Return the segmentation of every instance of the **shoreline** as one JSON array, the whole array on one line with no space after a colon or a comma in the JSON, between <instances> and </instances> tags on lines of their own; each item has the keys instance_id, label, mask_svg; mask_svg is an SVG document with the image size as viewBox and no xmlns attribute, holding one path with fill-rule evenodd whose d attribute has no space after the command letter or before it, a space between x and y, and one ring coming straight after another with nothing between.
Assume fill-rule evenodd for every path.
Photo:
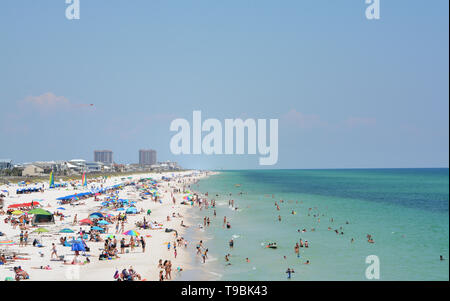
<instances>
[{"instance_id":1,"label":"shoreline","mask_svg":"<svg viewBox=\"0 0 450 301\"><path fill-rule=\"evenodd\" d=\"M208 173L200 172L174 172L175 177L169 181L160 181L164 174L148 174L133 178L133 180L146 177L152 177L158 180L158 189L161 195L162 203L156 203L149 200L135 202L138 210L152 210L150 216L146 216L147 220L163 223L163 229L157 230L137 230L142 236L151 235L151 237L146 237L146 252L142 254L140 246L135 248L134 252L119 254L119 258L106 261L99 261L98 256L103 242L86 242L90 249L90 263L81 266L69 265L64 265L60 262L50 260L51 246L53 242L57 247L58 255L73 256L73 252L59 244L59 237L64 236L68 237L77 235L73 233L58 233L59 229L71 227L75 230L81 226L71 226L74 214L78 214L78 220L82 219L97 210L101 202L94 202L92 198L84 200L85 206L67 206L65 221L55 220L55 224L42 226L50 229L50 234L46 233L39 236L31 232L35 228L28 230L30 234L28 246L19 247L17 244L13 246L0 248L6 252L19 251L26 260L18 260L6 265L0 265L0 280L14 276L14 272L10 270L15 266L21 266L30 276L30 281L55 280L75 280L90 281L113 280L114 272L132 266L135 271L140 274L142 279L153 281L158 280L158 260L171 260L173 265L172 281L174 280L185 271L189 271L192 265L190 254L196 251L192 248L193 243L189 241L186 249L182 247L177 248L178 253L176 260L172 246L168 252L166 244L174 238L174 232L166 233L165 228L175 229L178 233L178 237L184 237L187 230L180 226L181 220L189 219L189 207L180 204L184 195L183 186L187 186L204 177ZM9 205L37 199L44 199L42 203L44 209L53 211L59 206L55 198L83 191L68 188L46 189L44 193L34 193L22 195L15 195L15 185L10 186L2 185L1 190L7 188L10 193L5 199L4 211ZM7 215L1 215L0 232L6 233L0 240L10 239L18 243L19 228L14 230L10 225L2 222ZM124 231L135 229L134 223L142 218L144 214L128 215L128 221ZM121 198L134 198L132 189L127 186L118 193ZM35 237L42 239L43 248L32 247L31 243ZM108 178L107 184L113 184L119 182L121 177ZM171 195L172 189L179 189L179 192L173 194L176 199L176 204L172 204ZM117 235L118 241L123 235L114 233L114 225L108 229L109 234ZM51 270L39 269L34 268L50 264ZM171 216L174 212L176 217L167 222L167 216ZM177 272L178 267L182 268L183 272ZM179 213L184 217L177 217ZM42 258L39 253L45 254ZM75 266L76 272L72 271ZM126 237L127 242L130 237Z\"/></svg>"}]
</instances>

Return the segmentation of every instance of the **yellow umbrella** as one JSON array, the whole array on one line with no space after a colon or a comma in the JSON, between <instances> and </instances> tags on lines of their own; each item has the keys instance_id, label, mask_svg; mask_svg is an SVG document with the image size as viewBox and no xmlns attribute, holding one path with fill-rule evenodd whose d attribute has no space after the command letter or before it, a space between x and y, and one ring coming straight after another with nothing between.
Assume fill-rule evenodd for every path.
<instances>
[{"instance_id":1,"label":"yellow umbrella","mask_svg":"<svg viewBox=\"0 0 450 301\"><path fill-rule=\"evenodd\" d=\"M11 213L14 215L21 215L25 212L23 212L19 210L16 210Z\"/></svg>"}]
</instances>

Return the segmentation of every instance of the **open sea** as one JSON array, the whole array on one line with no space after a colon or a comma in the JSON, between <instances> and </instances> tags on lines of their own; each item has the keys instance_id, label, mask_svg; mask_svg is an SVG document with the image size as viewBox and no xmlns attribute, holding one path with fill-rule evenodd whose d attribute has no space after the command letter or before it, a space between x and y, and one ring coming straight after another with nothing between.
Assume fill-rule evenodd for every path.
<instances>
[{"instance_id":1,"label":"open sea","mask_svg":"<svg viewBox=\"0 0 450 301\"><path fill-rule=\"evenodd\" d=\"M193 209L193 216L190 220L186 236L193 246L202 238L210 256L204 265L199 257L193 255L194 266L183 274L178 280L286 280L287 267L294 268L293 280L367 280L365 274L367 266L366 257L370 255L378 255L380 266L380 280L449 280L449 169L440 169L369 169L325 170L254 170L224 171L204 179L191 187L196 192L209 194L208 199L216 199L217 218L213 216L213 208L205 210ZM300 239L309 241L309 248L300 248L300 259L294 254L294 245ZM210 216L211 226L199 230L197 224L203 224L204 216ZM223 227L224 215L231 222L231 230ZM269 242L277 242L278 249L269 249L264 246ZM234 210L227 205L232 198L239 210ZM366 234L371 234L375 243L367 243ZM234 248L230 249L228 243L231 238L235 239ZM227 265L224 256L229 253L231 265ZM275 200L280 205L280 211L276 211ZM345 234L335 234L335 228ZM311 261L309 265L302 264L307 260ZM298 229L308 230L298 233ZM244 261L248 256L250 263ZM446 260L440 261L440 255ZM278 214L283 220L278 221Z\"/></svg>"}]
</instances>

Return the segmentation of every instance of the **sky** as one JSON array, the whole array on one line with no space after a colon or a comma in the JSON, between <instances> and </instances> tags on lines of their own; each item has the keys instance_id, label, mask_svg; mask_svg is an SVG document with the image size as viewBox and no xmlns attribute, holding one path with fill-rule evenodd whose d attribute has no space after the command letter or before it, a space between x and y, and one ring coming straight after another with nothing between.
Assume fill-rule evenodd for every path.
<instances>
[{"instance_id":1,"label":"sky","mask_svg":"<svg viewBox=\"0 0 450 301\"><path fill-rule=\"evenodd\" d=\"M447 0L424 1L412 0L380 1L380 20L367 20L365 0L225 0L136 0L130 1L80 0L80 20L67 20L65 0L2 0L0 7L0 158L8 158L17 163L34 161L84 159L92 162L94 149L110 149L116 163L137 163L139 148L157 149L158 161L173 160L188 168L217 169L288 168L380 168L449 167L449 4ZM257 155L173 155L169 146L174 133L169 130L172 119L183 118L191 122L193 110L201 110L203 118L279 119L278 162L271 166L259 166Z\"/></svg>"}]
</instances>

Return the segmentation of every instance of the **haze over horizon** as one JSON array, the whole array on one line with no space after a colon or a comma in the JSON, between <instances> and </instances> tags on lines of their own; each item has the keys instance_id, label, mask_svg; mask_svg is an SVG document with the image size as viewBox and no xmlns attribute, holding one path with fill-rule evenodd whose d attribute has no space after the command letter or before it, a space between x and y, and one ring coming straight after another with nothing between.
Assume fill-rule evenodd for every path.
<instances>
[{"instance_id":1,"label":"haze over horizon","mask_svg":"<svg viewBox=\"0 0 450 301\"><path fill-rule=\"evenodd\" d=\"M292 168L296 169L351 168L449 168L449 60L448 1L436 1L431 5L424 1L381 1L381 20L369 21L364 17L365 1L256 1L132 1L81 1L81 19L69 21L65 17L65 1L44 1L17 0L0 2L0 23L2 39L0 50L0 117L0 159L11 159L16 163L36 161L82 159L93 162L93 150L112 149L116 163L138 163L138 149L156 149L158 161L176 161L185 168L218 169ZM258 166L259 155L172 155L168 144L175 133L168 128L174 118L184 118L192 122L193 110L202 110L202 118L279 119L278 163L273 166Z\"/></svg>"}]
</instances>

